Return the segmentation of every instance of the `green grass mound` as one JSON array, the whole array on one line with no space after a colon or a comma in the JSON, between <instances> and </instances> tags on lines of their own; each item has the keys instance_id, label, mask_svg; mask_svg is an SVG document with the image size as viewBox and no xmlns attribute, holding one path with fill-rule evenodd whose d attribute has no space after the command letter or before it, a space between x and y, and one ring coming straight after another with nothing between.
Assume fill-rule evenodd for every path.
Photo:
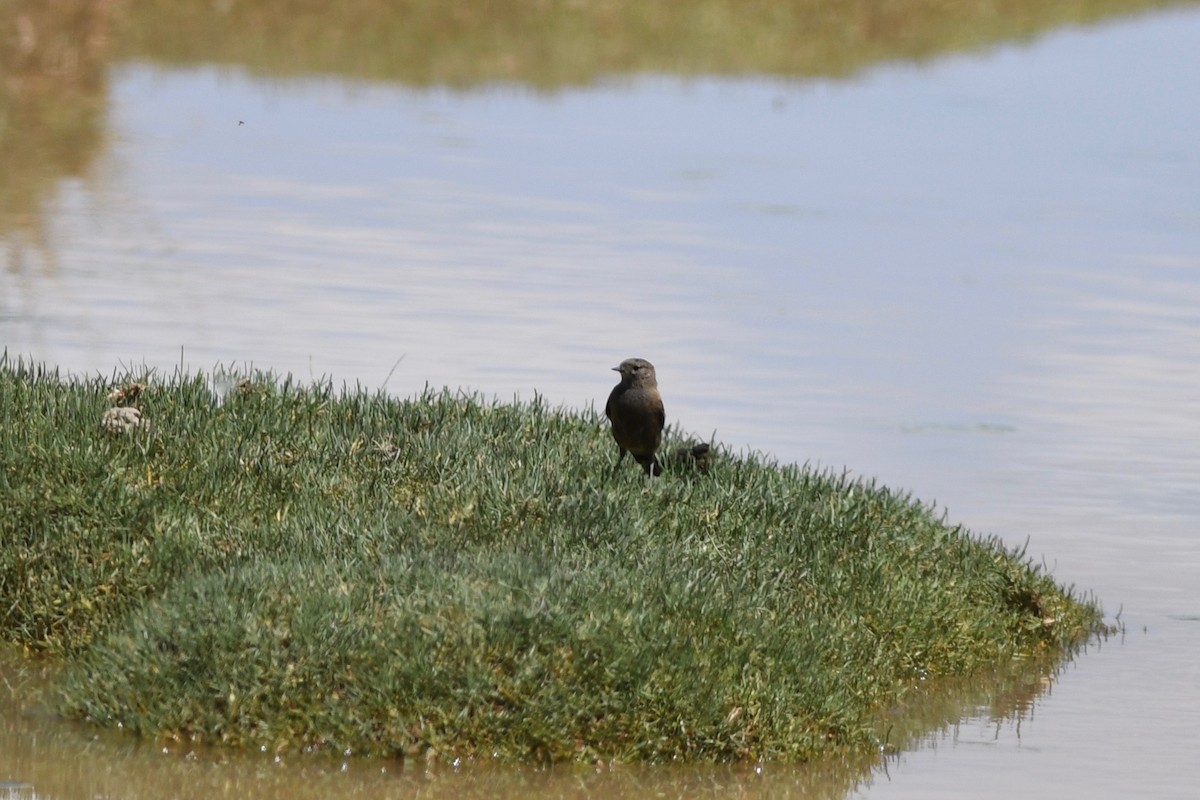
<instances>
[{"instance_id":1,"label":"green grass mound","mask_svg":"<svg viewBox=\"0 0 1200 800\"><path fill-rule=\"evenodd\" d=\"M132 387L114 401L108 394L119 381L70 379L6 359L0 363L0 492L5 506L0 554L0 636L69 662L60 690L65 713L144 734L272 749L532 760L806 759L832 752L878 747L879 716L915 681L1068 650L1100 626L1100 611L996 540L974 537L908 496L840 476L720 451L705 471L680 463L650 486L634 466L612 475L616 449L597 413L549 409L539 401L503 404L460 393L430 392L408 400L260 376L238 383L188 375ZM115 401L140 411L107 430L100 420Z\"/></svg>"}]
</instances>

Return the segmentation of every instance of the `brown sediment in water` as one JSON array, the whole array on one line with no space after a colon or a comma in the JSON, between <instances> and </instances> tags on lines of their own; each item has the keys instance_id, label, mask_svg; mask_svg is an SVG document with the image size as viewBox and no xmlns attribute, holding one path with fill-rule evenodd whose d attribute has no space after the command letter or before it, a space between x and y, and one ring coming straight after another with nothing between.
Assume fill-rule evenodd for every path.
<instances>
[{"instance_id":1,"label":"brown sediment in water","mask_svg":"<svg viewBox=\"0 0 1200 800\"><path fill-rule=\"evenodd\" d=\"M613 800L660 796L728 798L764 793L780 798L837 798L885 776L894 754L934 742L963 718L985 718L996 724L1017 724L1031 715L1038 698L1050 690L1064 664L1025 664L960 679L944 679L914 688L907 700L881 717L881 726L891 731L886 754L824 760L804 765L560 765L550 768L472 762L451 764L315 756L245 753L178 742L146 742L131 736L59 719L47 709L55 666L45 661L27 660L11 647L0 651L0 789L52 797L97 796L203 796L215 799L251 796L300 800L338 795L369 799L420 795L429 799L604 797Z\"/></svg>"}]
</instances>

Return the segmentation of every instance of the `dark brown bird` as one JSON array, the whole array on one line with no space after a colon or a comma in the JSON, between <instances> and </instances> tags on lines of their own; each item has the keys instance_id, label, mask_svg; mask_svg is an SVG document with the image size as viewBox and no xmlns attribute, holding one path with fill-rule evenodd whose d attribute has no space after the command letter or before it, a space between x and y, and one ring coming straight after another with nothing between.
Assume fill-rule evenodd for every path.
<instances>
[{"instance_id":1,"label":"dark brown bird","mask_svg":"<svg viewBox=\"0 0 1200 800\"><path fill-rule=\"evenodd\" d=\"M629 358L613 369L621 374L620 383L614 387L606 403L605 413L611 423L613 436L620 450L615 469L619 467L628 451L650 477L660 475L663 470L655 454L661 444L665 417L664 407L657 386L655 367L649 362L640 358Z\"/></svg>"}]
</instances>

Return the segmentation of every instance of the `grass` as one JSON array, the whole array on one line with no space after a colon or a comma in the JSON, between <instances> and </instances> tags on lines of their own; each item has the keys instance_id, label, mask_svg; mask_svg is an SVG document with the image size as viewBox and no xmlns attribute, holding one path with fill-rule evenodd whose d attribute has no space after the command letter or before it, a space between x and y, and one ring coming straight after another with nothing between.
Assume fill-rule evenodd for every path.
<instances>
[{"instance_id":1,"label":"grass","mask_svg":"<svg viewBox=\"0 0 1200 800\"><path fill-rule=\"evenodd\" d=\"M508 761L800 760L880 746L880 718L922 677L965 675L1003 663L1064 655L1100 627L1101 610L995 539L974 536L908 495L846 476L720 451L707 471L679 463L650 487L634 468L612 475L615 448L598 414L550 408L542 401L505 404L458 392L430 390L410 399L256 374L239 383L205 375L70 378L5 356L0 362L0 537L0 637L67 664L57 689L63 713L143 735L282 751L302 749L404 757L490 757ZM111 389L138 378L146 388L123 399L142 410L144 425L119 434L100 427Z\"/></svg>"}]
</instances>

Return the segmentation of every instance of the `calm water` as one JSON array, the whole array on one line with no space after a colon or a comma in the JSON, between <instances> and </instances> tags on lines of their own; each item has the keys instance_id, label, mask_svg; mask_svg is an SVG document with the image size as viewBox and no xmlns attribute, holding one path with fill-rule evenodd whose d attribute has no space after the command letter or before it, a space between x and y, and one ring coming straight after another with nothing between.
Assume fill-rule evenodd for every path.
<instances>
[{"instance_id":1,"label":"calm water","mask_svg":"<svg viewBox=\"0 0 1200 800\"><path fill-rule=\"evenodd\" d=\"M414 393L430 382L583 407L606 396L617 361L638 354L656 363L672 423L705 437L870 476L944 505L956 522L1024 544L1063 581L1094 592L1128 632L1082 655L1017 712L972 712L876 772L853 797L1191 797L1200 783L1200 492L1200 12L1180 11L1052 34L1031 43L914 66L882 67L848 82L639 78L545 95L510 85L460 92L326 81L263 81L229 70L170 71L129 63L114 74L105 161L89 180L64 185L51 210L50 249L6 241L10 268L0 272L0 343L71 371L110 373L120 365L206 368L231 362ZM281 795L481 796L505 785L514 793L564 797L845 795L846 778L779 768L690 772L443 773L399 778L358 763L348 770L164 756L79 734L42 718L10 714L0 729L0 781L29 782L39 798L182 796L199 784L214 796Z\"/></svg>"}]
</instances>

